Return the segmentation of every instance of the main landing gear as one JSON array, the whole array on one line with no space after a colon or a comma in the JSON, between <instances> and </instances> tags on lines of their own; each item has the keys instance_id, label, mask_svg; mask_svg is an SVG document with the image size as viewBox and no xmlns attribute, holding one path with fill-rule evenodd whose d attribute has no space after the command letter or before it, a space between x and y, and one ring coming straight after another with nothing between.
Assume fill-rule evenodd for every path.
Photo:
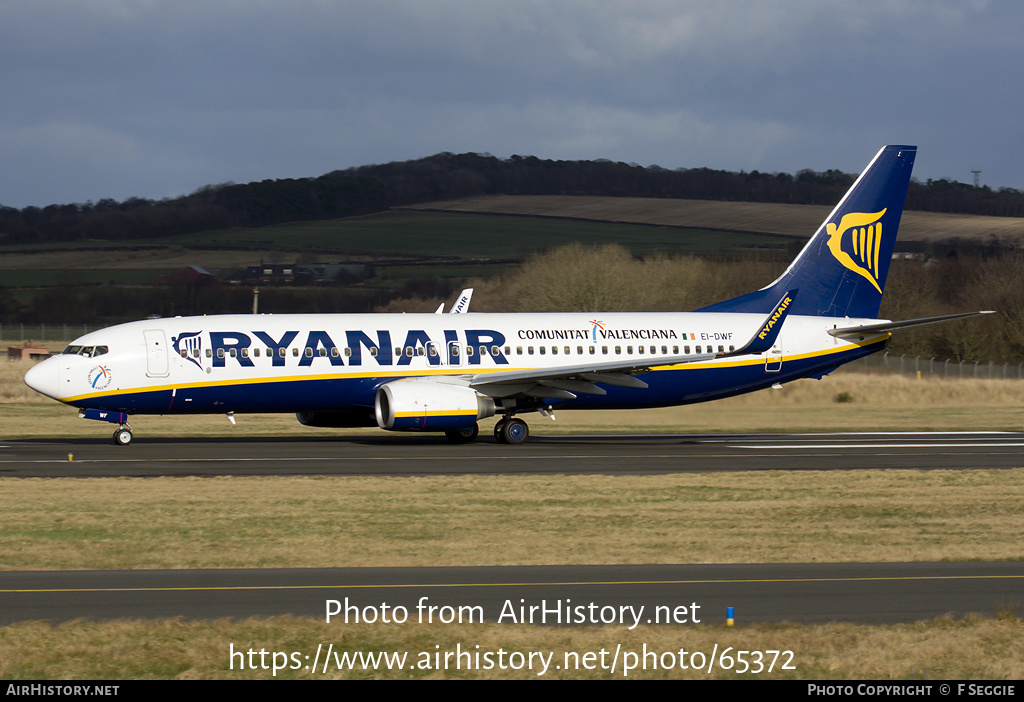
<instances>
[{"instance_id":1,"label":"main landing gear","mask_svg":"<svg viewBox=\"0 0 1024 702\"><path fill-rule=\"evenodd\" d=\"M479 431L478 423L474 423L470 428L459 430L446 430L445 433L446 437L453 443L466 443L471 442L477 438Z\"/></svg>"},{"instance_id":2,"label":"main landing gear","mask_svg":"<svg viewBox=\"0 0 1024 702\"><path fill-rule=\"evenodd\" d=\"M507 417L499 420L494 427L494 436L498 443L504 444L517 445L524 443L529 438L529 427L524 420L514 417ZM445 430L446 437L453 443L459 444L473 442L479 434L479 426L475 422L472 427L460 430Z\"/></svg>"},{"instance_id":3,"label":"main landing gear","mask_svg":"<svg viewBox=\"0 0 1024 702\"><path fill-rule=\"evenodd\" d=\"M524 443L529 438L529 428L527 424L524 420L514 417L502 418L497 422L494 428L494 434L495 438L499 443L515 445Z\"/></svg>"}]
</instances>

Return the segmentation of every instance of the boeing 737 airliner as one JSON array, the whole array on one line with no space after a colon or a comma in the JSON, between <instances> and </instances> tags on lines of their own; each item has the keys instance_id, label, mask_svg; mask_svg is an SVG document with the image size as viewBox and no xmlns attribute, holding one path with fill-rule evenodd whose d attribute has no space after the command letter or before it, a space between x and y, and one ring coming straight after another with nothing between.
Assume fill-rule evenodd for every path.
<instances>
[{"instance_id":1,"label":"boeing 737 airliner","mask_svg":"<svg viewBox=\"0 0 1024 702\"><path fill-rule=\"evenodd\" d=\"M968 315L893 322L876 320L916 153L916 146L884 146L789 267L775 282L755 292L689 313L640 313L492 314L462 313L470 300L465 293L450 314L223 315L131 322L83 335L58 355L31 368L24 380L39 393L80 409L81 417L115 423L114 441L124 446L132 441L129 414L295 412L300 423L320 427L377 427L394 431L437 431L460 443L477 437L479 419L499 415L493 434L500 443L520 444L530 432L520 415L536 411L548 416L555 408L610 409L671 406L719 399L807 377L820 378L843 364L885 348L893 329Z\"/></svg>"}]
</instances>

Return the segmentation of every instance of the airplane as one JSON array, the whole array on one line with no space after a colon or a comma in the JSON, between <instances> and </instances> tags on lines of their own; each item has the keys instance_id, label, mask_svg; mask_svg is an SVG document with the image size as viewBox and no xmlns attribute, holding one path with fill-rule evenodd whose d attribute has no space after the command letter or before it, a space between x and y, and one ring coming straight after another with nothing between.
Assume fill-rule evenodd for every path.
<instances>
[{"instance_id":1,"label":"airplane","mask_svg":"<svg viewBox=\"0 0 1024 702\"><path fill-rule=\"evenodd\" d=\"M192 316L130 322L87 334L26 372L25 383L42 394L79 409L80 417L117 424L113 442L127 446L133 439L130 415L221 413L234 420L234 414L294 412L300 424L316 427L376 427L393 431L443 432L454 443L477 439L480 419L498 416L493 435L500 444L522 444L530 430L520 415L535 412L553 418L554 409L615 409L662 407L702 402L778 386L802 378L820 378L844 364L884 349L896 329L974 315L978 312L895 322L877 318L917 148L892 144L881 149L778 280L754 292L690 312L501 314L463 313L470 300L465 291L449 314L320 314Z\"/></svg>"}]
</instances>

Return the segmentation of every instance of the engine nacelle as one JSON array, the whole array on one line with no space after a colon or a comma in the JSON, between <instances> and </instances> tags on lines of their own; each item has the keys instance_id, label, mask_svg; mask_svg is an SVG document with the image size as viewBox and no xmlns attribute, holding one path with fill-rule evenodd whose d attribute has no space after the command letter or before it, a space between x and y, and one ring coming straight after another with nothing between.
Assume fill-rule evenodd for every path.
<instances>
[{"instance_id":1,"label":"engine nacelle","mask_svg":"<svg viewBox=\"0 0 1024 702\"><path fill-rule=\"evenodd\" d=\"M492 398L480 394L466 386L449 384L425 378L415 378L389 382L378 389L375 400L375 413L379 428L396 431L442 431L468 429L479 419L494 416L495 404Z\"/></svg>"}]
</instances>

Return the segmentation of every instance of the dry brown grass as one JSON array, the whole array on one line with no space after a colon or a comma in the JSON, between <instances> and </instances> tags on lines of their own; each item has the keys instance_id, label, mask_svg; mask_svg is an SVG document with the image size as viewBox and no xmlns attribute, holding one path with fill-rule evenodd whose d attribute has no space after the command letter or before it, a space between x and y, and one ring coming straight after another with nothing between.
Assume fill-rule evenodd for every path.
<instances>
[{"instance_id":1,"label":"dry brown grass","mask_svg":"<svg viewBox=\"0 0 1024 702\"><path fill-rule=\"evenodd\" d=\"M648 476L541 476L196 478L53 480L0 479L0 569L95 569L469 565L814 562L981 560L1024 559L1020 512L1024 499L1024 469L999 471L940 471L774 472Z\"/></svg>"},{"instance_id":2,"label":"dry brown grass","mask_svg":"<svg viewBox=\"0 0 1024 702\"><path fill-rule=\"evenodd\" d=\"M0 677L7 679L123 679L144 677L162 679L537 679L539 670L456 670L410 669L412 664L426 660L420 655L465 650L484 653L537 651L554 656L544 679L715 679L898 680L945 679L1018 680L1024 672L1024 648L1019 645L1024 626L1017 618L949 620L877 627L837 624L817 626L759 625L728 628L717 626L643 626L631 631L616 627L539 627L481 624L456 626L386 625L339 626L308 618L280 617L264 620L193 622L177 620L98 623L78 621L57 626L33 621L0 629ZM779 658L774 672L742 675L716 668L712 673L677 669L622 672L622 658L614 674L607 670L558 670L568 654L606 651L608 662L616 649L639 654L646 650L677 655L680 649L709 656L714 649L792 651L795 670L778 669L790 658ZM279 670L239 670L241 659L228 657L233 643L235 651L267 650L266 666L271 666L271 652L297 652L313 661L318 645L334 645L334 651L405 652L409 657L404 671ZM292 664L292 659L279 659L279 664Z\"/></svg>"}]
</instances>

